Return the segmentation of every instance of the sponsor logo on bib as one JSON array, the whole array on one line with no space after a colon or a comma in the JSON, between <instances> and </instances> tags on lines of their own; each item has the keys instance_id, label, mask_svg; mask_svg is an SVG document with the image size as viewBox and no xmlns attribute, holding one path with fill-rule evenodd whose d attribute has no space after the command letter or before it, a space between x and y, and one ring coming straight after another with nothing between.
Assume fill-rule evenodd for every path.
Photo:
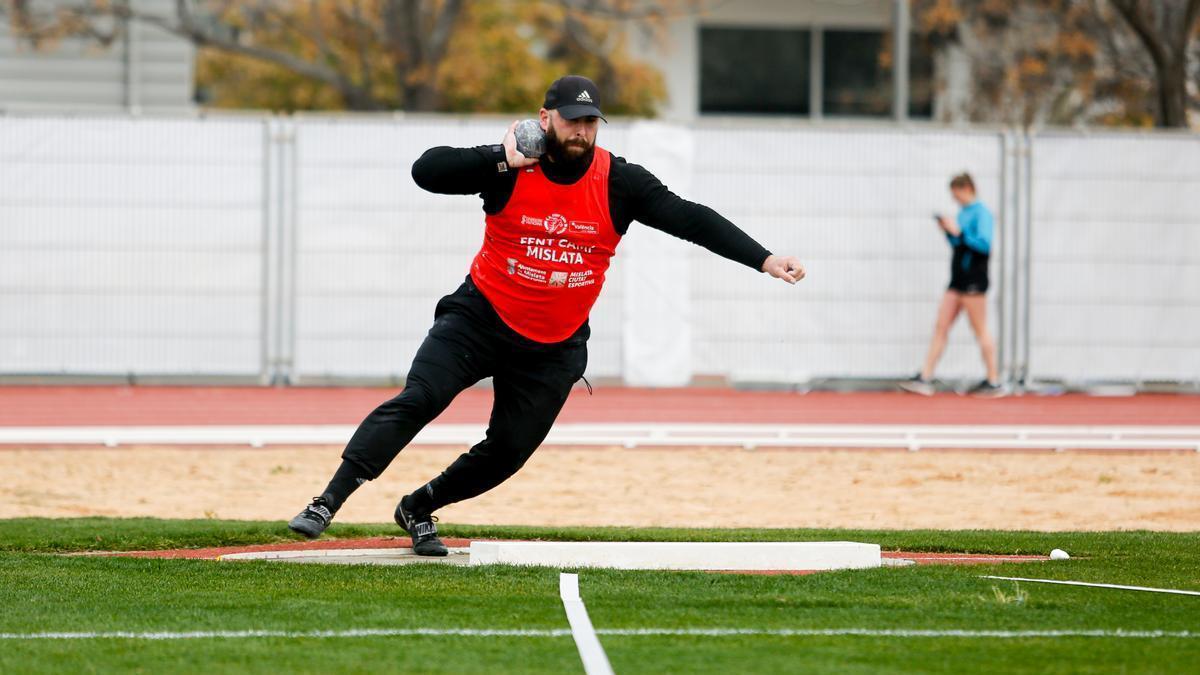
<instances>
[{"instance_id":1,"label":"sponsor logo on bib","mask_svg":"<svg viewBox=\"0 0 1200 675\"><path fill-rule=\"evenodd\" d=\"M569 234L590 235L595 235L599 233L599 223L582 221L571 221L569 224Z\"/></svg>"},{"instance_id":2,"label":"sponsor logo on bib","mask_svg":"<svg viewBox=\"0 0 1200 675\"><path fill-rule=\"evenodd\" d=\"M560 214L555 213L548 216L544 219L544 226L547 233L554 235L562 234L568 229L568 222L566 218Z\"/></svg>"}]
</instances>

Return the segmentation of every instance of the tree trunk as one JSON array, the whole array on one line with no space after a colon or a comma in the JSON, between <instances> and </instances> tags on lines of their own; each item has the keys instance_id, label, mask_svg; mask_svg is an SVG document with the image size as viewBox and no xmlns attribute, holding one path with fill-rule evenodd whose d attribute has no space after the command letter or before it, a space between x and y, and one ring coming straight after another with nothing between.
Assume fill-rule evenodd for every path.
<instances>
[{"instance_id":1,"label":"tree trunk","mask_svg":"<svg viewBox=\"0 0 1200 675\"><path fill-rule=\"evenodd\" d=\"M1188 48L1192 33L1200 13L1200 0L1186 0L1187 4L1174 19L1174 26L1170 14L1159 15L1155 12L1153 4L1145 5L1137 0L1111 0L1113 5L1142 42L1153 62L1155 70L1158 108L1156 118L1156 126L1167 128L1188 127L1186 77ZM1170 7L1160 4L1156 9L1166 13ZM1169 34L1172 30L1179 31L1173 35Z\"/></svg>"},{"instance_id":2,"label":"tree trunk","mask_svg":"<svg viewBox=\"0 0 1200 675\"><path fill-rule=\"evenodd\" d=\"M462 0L445 0L439 5L425 3L420 0L387 0L383 7L384 43L391 60L401 108L406 110L424 112L440 110L441 99L436 80L437 71L445 56L448 43L463 8Z\"/></svg>"},{"instance_id":3,"label":"tree trunk","mask_svg":"<svg viewBox=\"0 0 1200 675\"><path fill-rule=\"evenodd\" d=\"M334 85L338 90L339 96L348 110L360 112L375 112L387 110L388 106L383 102L359 88L346 88Z\"/></svg>"},{"instance_id":4,"label":"tree trunk","mask_svg":"<svg viewBox=\"0 0 1200 675\"><path fill-rule=\"evenodd\" d=\"M1159 104L1158 126L1166 128L1185 128L1189 127L1187 109L1188 99L1186 69L1182 59L1175 59L1157 73L1158 100Z\"/></svg>"},{"instance_id":5,"label":"tree trunk","mask_svg":"<svg viewBox=\"0 0 1200 675\"><path fill-rule=\"evenodd\" d=\"M410 85L404 87L405 110L419 112L433 112L439 110L440 94L435 81L431 78L423 78L421 82Z\"/></svg>"}]
</instances>

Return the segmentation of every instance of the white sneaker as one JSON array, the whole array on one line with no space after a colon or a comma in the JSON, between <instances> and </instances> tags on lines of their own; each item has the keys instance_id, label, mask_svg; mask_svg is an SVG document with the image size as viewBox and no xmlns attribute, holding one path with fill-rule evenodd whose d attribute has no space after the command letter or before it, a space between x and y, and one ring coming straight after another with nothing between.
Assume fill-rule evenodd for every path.
<instances>
[{"instance_id":1,"label":"white sneaker","mask_svg":"<svg viewBox=\"0 0 1200 675\"><path fill-rule=\"evenodd\" d=\"M925 396L932 396L935 392L935 387L931 381L923 379L919 374L907 380L900 381L898 385L901 389L908 392Z\"/></svg>"},{"instance_id":2,"label":"white sneaker","mask_svg":"<svg viewBox=\"0 0 1200 675\"><path fill-rule=\"evenodd\" d=\"M985 379L970 389L967 393L973 396L983 398L997 398L1006 396L1008 393L1007 388L1002 384L993 383Z\"/></svg>"}]
</instances>

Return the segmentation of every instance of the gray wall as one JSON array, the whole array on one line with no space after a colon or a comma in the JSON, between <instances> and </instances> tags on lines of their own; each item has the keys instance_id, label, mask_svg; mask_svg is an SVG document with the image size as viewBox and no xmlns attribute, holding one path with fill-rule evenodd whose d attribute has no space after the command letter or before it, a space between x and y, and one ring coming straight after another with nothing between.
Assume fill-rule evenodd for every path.
<instances>
[{"instance_id":1,"label":"gray wall","mask_svg":"<svg viewBox=\"0 0 1200 675\"><path fill-rule=\"evenodd\" d=\"M146 111L188 110L192 108L194 48L187 42L157 28L136 23L131 24L126 37L106 48L82 39L69 39L35 50L27 43L17 39L7 21L0 22L0 111L59 110L103 111L107 110ZM164 13L173 11L172 0L136 0L136 5Z\"/></svg>"}]
</instances>

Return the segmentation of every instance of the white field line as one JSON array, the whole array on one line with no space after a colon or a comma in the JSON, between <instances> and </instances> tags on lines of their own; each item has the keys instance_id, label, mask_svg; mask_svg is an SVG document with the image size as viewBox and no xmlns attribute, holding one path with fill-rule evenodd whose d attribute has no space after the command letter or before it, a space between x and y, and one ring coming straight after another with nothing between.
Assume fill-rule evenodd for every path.
<instances>
[{"instance_id":1,"label":"white field line","mask_svg":"<svg viewBox=\"0 0 1200 675\"><path fill-rule=\"evenodd\" d=\"M96 632L0 633L0 640L47 640L102 639L170 640L260 638L330 638L452 636L475 637L565 637L572 633L567 629L417 629L355 629L320 631L243 630L233 631L182 631L132 632L128 631Z\"/></svg>"},{"instance_id":2,"label":"white field line","mask_svg":"<svg viewBox=\"0 0 1200 675\"><path fill-rule=\"evenodd\" d=\"M634 629L596 629L596 635L623 637L654 636L694 637L764 636L769 637L832 637L847 636L913 638L1011 639L1071 638L1158 639L1163 638L1200 639L1200 631L1133 630L1119 629L1017 630L915 629L836 628L820 629L663 628L638 628ZM320 631L243 630L238 631L70 632L0 633L0 640L106 640L113 639L158 640L279 638L293 639L381 637L506 637L557 638L572 636L570 629L472 629L468 628L428 629L414 628L410 629L355 629Z\"/></svg>"},{"instance_id":3,"label":"white field line","mask_svg":"<svg viewBox=\"0 0 1200 675\"><path fill-rule=\"evenodd\" d=\"M941 555L927 559L938 561L960 561L983 562L991 561L1006 562L1014 562L1045 561L1049 560L1048 556L1042 555L1014 555L1006 556L1002 555L998 556L977 555L961 556L939 556ZM909 553L914 558L925 559L924 554L916 553Z\"/></svg>"},{"instance_id":4,"label":"white field line","mask_svg":"<svg viewBox=\"0 0 1200 675\"><path fill-rule=\"evenodd\" d=\"M1200 596L1200 591L1172 589L1098 583L1076 581L999 576L981 575L981 578L1027 582L1077 586L1162 593L1195 596Z\"/></svg>"},{"instance_id":5,"label":"white field line","mask_svg":"<svg viewBox=\"0 0 1200 675\"><path fill-rule=\"evenodd\" d=\"M571 573L560 573L560 595L571 629L571 633L581 658L586 675L613 675L613 670L598 637L579 593L578 575Z\"/></svg>"},{"instance_id":6,"label":"white field line","mask_svg":"<svg viewBox=\"0 0 1200 675\"><path fill-rule=\"evenodd\" d=\"M558 424L552 429L544 445L614 446L632 448L644 446L707 446L751 448L788 447L900 448L912 450L927 448L1039 449L1110 449L1114 450L1193 449L1200 451L1200 427L1189 426L911 425L647 424ZM0 444L100 444L112 447L131 444L194 445L219 444L261 446L285 444L344 444L356 428L348 425L207 425L193 426L0 427ZM421 431L413 443L432 445L472 445L484 436L484 425L432 424Z\"/></svg>"}]
</instances>

